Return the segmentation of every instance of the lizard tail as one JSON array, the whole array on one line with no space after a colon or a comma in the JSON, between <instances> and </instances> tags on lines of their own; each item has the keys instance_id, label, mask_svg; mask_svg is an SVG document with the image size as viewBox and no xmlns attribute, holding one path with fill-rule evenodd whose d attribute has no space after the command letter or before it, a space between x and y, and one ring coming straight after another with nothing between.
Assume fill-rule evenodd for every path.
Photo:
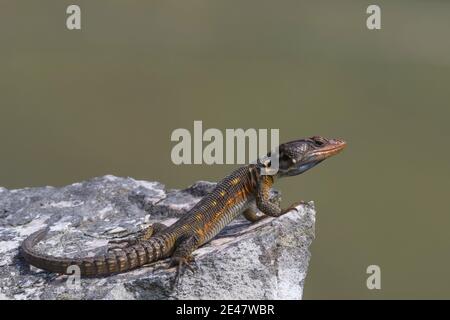
<instances>
[{"instance_id":1,"label":"lizard tail","mask_svg":"<svg viewBox=\"0 0 450 320\"><path fill-rule=\"evenodd\" d=\"M21 253L26 262L40 269L61 274L73 274L73 270L67 268L74 265L79 267L81 276L103 276L127 271L158 260L162 255L157 253L153 249L150 255L149 248L155 249L157 243L159 247L159 241L150 239L144 244L137 244L123 249L117 250L93 257L75 258L57 257L37 252L33 247L45 237L50 228L45 228L34 233L27 237L21 246Z\"/></svg>"}]
</instances>

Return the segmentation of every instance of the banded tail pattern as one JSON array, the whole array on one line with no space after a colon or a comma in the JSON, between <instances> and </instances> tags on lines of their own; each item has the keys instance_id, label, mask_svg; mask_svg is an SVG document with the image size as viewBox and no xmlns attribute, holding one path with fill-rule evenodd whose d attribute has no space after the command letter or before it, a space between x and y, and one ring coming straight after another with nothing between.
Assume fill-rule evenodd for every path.
<instances>
[{"instance_id":1,"label":"banded tail pattern","mask_svg":"<svg viewBox=\"0 0 450 320\"><path fill-rule=\"evenodd\" d=\"M149 239L121 249L116 249L105 254L92 257L76 258L56 257L40 253L35 250L34 246L45 237L49 230L49 227L36 232L31 235L22 243L21 247L22 255L28 263L40 269L62 274L68 274L67 270L70 265L77 265L80 269L81 276L103 276L128 271L142 266L166 257L170 255L170 247L166 243L166 237L160 237L156 236Z\"/></svg>"}]
</instances>

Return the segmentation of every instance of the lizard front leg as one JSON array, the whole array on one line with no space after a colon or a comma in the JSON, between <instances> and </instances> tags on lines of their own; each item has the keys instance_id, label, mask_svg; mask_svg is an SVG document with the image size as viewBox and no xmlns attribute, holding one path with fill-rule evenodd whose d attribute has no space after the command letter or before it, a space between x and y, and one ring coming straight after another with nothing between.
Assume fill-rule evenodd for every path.
<instances>
[{"instance_id":1,"label":"lizard front leg","mask_svg":"<svg viewBox=\"0 0 450 320\"><path fill-rule=\"evenodd\" d=\"M274 217L280 216L292 210L297 210L296 206L305 202L302 201L292 204L289 208L283 209L278 205L270 201L270 190L273 184L273 177L269 175L262 175L259 180L257 185L255 199L257 208L266 215Z\"/></svg>"}]
</instances>

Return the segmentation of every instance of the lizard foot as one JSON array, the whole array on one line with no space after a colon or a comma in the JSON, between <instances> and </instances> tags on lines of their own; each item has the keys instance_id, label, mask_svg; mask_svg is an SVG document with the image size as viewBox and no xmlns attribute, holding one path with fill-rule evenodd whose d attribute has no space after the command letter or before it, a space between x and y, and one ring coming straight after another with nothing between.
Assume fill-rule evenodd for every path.
<instances>
[{"instance_id":1,"label":"lizard foot","mask_svg":"<svg viewBox=\"0 0 450 320\"><path fill-rule=\"evenodd\" d=\"M188 256L190 257L172 257L170 262L168 266L168 268L176 267L177 268L175 278L173 284L172 289L178 285L181 274L181 272L183 268L184 267L189 270L193 273L195 272L194 268L191 266L191 262L195 262L192 256Z\"/></svg>"},{"instance_id":2,"label":"lizard foot","mask_svg":"<svg viewBox=\"0 0 450 320\"><path fill-rule=\"evenodd\" d=\"M298 208L298 206L307 204L308 203L303 200L302 200L295 202L289 206L290 207L286 209L286 212L293 210L297 211L298 212L297 206Z\"/></svg>"},{"instance_id":3,"label":"lizard foot","mask_svg":"<svg viewBox=\"0 0 450 320\"><path fill-rule=\"evenodd\" d=\"M297 207L301 205L305 205L306 203L305 201L301 200L302 201L295 202L292 204L287 208L282 211L280 215L283 215L291 211L295 210L297 212L299 211Z\"/></svg>"}]
</instances>

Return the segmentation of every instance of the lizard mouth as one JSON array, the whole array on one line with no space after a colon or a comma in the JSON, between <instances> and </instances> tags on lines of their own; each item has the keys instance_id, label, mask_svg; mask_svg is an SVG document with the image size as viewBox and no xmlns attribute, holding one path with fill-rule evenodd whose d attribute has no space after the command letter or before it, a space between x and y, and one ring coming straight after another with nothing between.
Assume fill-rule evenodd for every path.
<instances>
[{"instance_id":1,"label":"lizard mouth","mask_svg":"<svg viewBox=\"0 0 450 320\"><path fill-rule=\"evenodd\" d=\"M320 161L337 154L341 152L346 146L347 144L344 140L340 139L334 139L329 141L331 142L325 146L324 146L312 153L312 157Z\"/></svg>"}]
</instances>

